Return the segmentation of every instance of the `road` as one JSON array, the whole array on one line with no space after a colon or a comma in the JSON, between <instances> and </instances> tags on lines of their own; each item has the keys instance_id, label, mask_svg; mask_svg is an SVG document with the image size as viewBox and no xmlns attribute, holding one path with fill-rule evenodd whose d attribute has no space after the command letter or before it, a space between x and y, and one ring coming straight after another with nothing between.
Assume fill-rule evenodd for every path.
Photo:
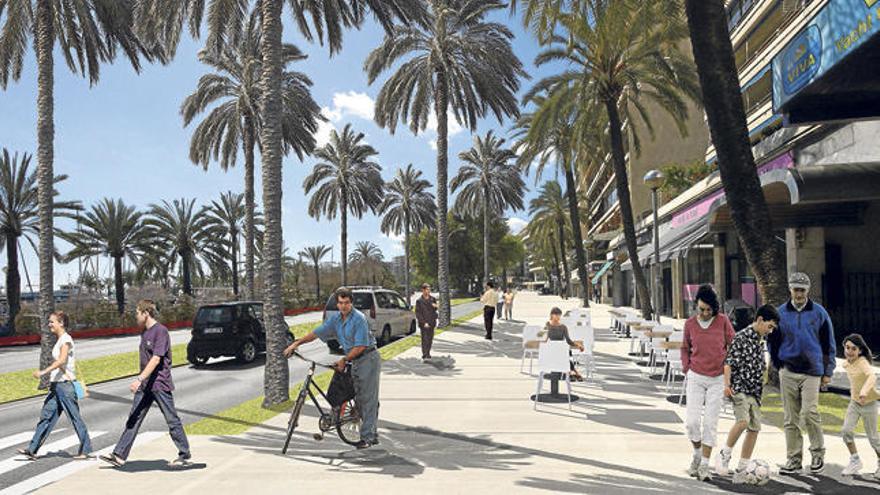
<instances>
[{"instance_id":1,"label":"road","mask_svg":"<svg viewBox=\"0 0 880 495\"><path fill-rule=\"evenodd\" d=\"M263 360L262 356L253 363L243 366L231 359L213 360L203 367L195 368L188 365L174 368L173 379L176 389L173 396L184 424L192 423L235 405L263 395ZM23 481L40 475L51 476L55 473L62 473L69 463L90 461L71 461L68 454L77 452L78 441L66 417L59 420L56 430L46 441L46 448L39 453L46 456L35 462L24 461L15 451L26 446L38 419L43 400L36 398L0 405L0 495L5 495L4 489ZM91 397L81 403L82 413L89 429L94 451L111 448L117 441L130 408L132 395L128 389L130 378L90 386ZM167 432L163 418L157 408L153 408L141 428L141 432ZM321 342L314 342L303 348L304 354L313 359L326 362L334 360ZM296 359L290 359L290 385L301 382L305 378L306 364ZM453 317L459 317L479 308L479 302L458 305L452 308ZM169 459L175 454L169 438ZM136 445L131 455L136 459L138 454ZM60 450L68 453L54 454L49 452ZM198 452L193 452L194 460L198 462Z\"/></svg>"},{"instance_id":2,"label":"road","mask_svg":"<svg viewBox=\"0 0 880 495\"><path fill-rule=\"evenodd\" d=\"M140 335L88 339L80 339L76 341L76 347L79 359L87 359L121 353L136 351L138 348ZM36 368L38 363L40 349L38 345L29 345L27 346L15 346L0 348L0 373ZM290 316L285 318L288 324L292 325L321 319L321 312L311 312L295 316ZM188 342L190 338L190 328L184 328L170 331L172 346Z\"/></svg>"}]
</instances>

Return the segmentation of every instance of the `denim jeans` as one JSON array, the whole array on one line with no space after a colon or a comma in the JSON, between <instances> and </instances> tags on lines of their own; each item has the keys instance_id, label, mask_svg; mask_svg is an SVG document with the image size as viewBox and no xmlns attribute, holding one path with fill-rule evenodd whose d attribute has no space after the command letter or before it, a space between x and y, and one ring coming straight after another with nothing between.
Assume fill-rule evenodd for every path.
<instances>
[{"instance_id":1,"label":"denim jeans","mask_svg":"<svg viewBox=\"0 0 880 495\"><path fill-rule=\"evenodd\" d=\"M171 437L177 448L180 456L188 457L190 453L189 444L180 419L176 410L171 392L157 391L146 391L140 390L135 394L131 411L126 422L124 430L113 452L116 456L124 460L127 459L139 429L154 401L157 403L168 425Z\"/></svg>"},{"instance_id":2,"label":"denim jeans","mask_svg":"<svg viewBox=\"0 0 880 495\"><path fill-rule=\"evenodd\" d=\"M357 404L363 419L361 430L361 440L373 442L378 439L377 427L378 419L380 374L382 361L378 351L374 350L352 362L352 375L354 383Z\"/></svg>"},{"instance_id":3,"label":"denim jeans","mask_svg":"<svg viewBox=\"0 0 880 495\"><path fill-rule=\"evenodd\" d=\"M36 454L54 427L62 411L66 413L75 430L80 442L79 454L91 454L92 448L87 428L81 416L73 384L67 381L50 383L50 388L43 405L35 432L28 448L29 453Z\"/></svg>"}]
</instances>

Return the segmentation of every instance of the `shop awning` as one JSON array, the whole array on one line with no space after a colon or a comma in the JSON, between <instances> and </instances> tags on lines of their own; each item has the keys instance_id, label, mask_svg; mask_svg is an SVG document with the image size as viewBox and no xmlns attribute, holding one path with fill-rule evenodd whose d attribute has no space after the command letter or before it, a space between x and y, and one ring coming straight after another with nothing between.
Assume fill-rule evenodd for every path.
<instances>
[{"instance_id":1,"label":"shop awning","mask_svg":"<svg viewBox=\"0 0 880 495\"><path fill-rule=\"evenodd\" d=\"M592 278L592 284L597 284L603 275L614 265L614 260L610 261L606 261L599 270Z\"/></svg>"},{"instance_id":2,"label":"shop awning","mask_svg":"<svg viewBox=\"0 0 880 495\"><path fill-rule=\"evenodd\" d=\"M708 218L703 218L687 224L673 227L671 222L661 224L659 231L659 250L661 263L673 258L685 256L689 248L700 241L709 231ZM655 261L653 240L639 249L638 254L640 262L644 266ZM631 260L627 261L620 265L622 270L632 270Z\"/></svg>"},{"instance_id":3,"label":"shop awning","mask_svg":"<svg viewBox=\"0 0 880 495\"><path fill-rule=\"evenodd\" d=\"M790 202L793 206L797 204L852 201L863 201L880 199L880 163L876 162L853 163L807 166L782 170L775 170L761 177L762 187L774 182L784 183L790 193Z\"/></svg>"}]
</instances>

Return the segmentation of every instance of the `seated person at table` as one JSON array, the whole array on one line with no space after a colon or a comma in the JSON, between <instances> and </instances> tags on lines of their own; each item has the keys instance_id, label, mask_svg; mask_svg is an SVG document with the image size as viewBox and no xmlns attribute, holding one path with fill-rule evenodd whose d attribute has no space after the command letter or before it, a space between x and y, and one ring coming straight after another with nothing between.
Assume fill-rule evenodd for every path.
<instances>
[{"instance_id":1,"label":"seated person at table","mask_svg":"<svg viewBox=\"0 0 880 495\"><path fill-rule=\"evenodd\" d=\"M584 350L583 342L575 342L570 339L567 326L561 323L562 310L557 307L551 308L550 319L546 324L544 328L546 335L544 341L566 341L570 347L577 347L582 353ZM572 363L571 366L571 374L572 378L578 381L583 381L583 377L579 374Z\"/></svg>"}]
</instances>

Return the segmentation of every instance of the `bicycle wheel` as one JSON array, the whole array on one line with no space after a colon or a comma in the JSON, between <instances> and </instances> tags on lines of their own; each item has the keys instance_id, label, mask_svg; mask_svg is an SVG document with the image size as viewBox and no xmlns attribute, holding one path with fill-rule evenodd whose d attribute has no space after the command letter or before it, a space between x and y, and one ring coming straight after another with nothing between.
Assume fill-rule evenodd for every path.
<instances>
[{"instance_id":1,"label":"bicycle wheel","mask_svg":"<svg viewBox=\"0 0 880 495\"><path fill-rule=\"evenodd\" d=\"M298 424L298 420L306 399L307 391L305 386L300 392L293 407L288 424L286 437L282 451L282 454L286 454L290 442L294 431Z\"/></svg>"},{"instance_id":2,"label":"bicycle wheel","mask_svg":"<svg viewBox=\"0 0 880 495\"><path fill-rule=\"evenodd\" d=\"M340 407L336 425L338 435L344 442L350 445L356 445L361 439L361 434L362 418L354 400L349 400Z\"/></svg>"}]
</instances>

